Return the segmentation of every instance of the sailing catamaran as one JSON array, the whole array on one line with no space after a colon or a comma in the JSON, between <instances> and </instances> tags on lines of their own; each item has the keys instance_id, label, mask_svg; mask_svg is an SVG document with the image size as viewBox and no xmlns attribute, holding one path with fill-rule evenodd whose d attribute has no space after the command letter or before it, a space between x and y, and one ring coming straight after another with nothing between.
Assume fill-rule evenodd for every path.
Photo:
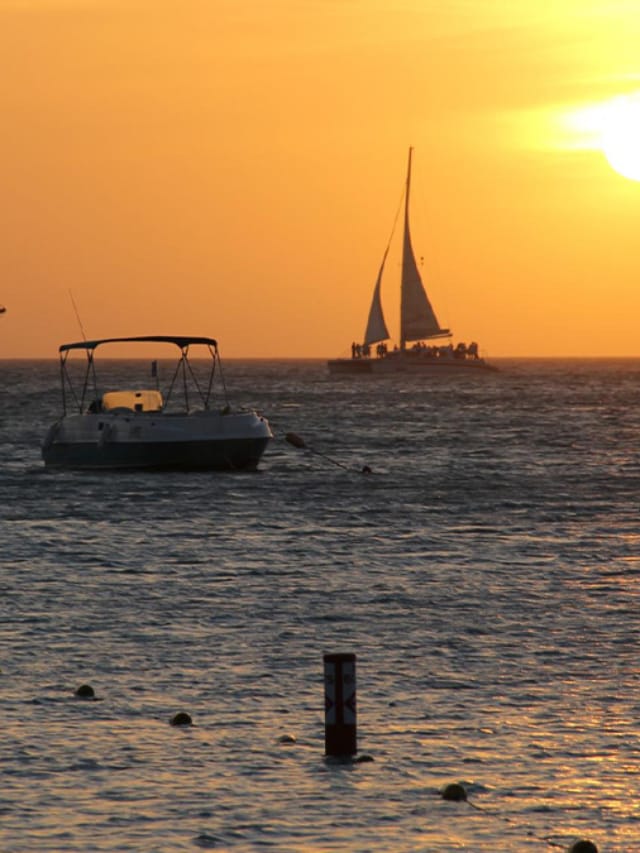
<instances>
[{"instance_id":1,"label":"sailing catamaran","mask_svg":"<svg viewBox=\"0 0 640 853\"><path fill-rule=\"evenodd\" d=\"M390 338L382 309L381 287L390 241L384 253L375 286L363 343L352 345L352 357L328 360L329 371L333 374L347 373L352 374L441 371L496 371L496 367L487 363L479 355L477 343L438 346L424 344L428 340L452 337L451 331L440 326L421 279L411 243L409 216L412 152L410 147L404 199L404 226L401 273L400 346L389 351L386 343ZM374 355L370 354L372 345L376 345Z\"/></svg>"}]
</instances>

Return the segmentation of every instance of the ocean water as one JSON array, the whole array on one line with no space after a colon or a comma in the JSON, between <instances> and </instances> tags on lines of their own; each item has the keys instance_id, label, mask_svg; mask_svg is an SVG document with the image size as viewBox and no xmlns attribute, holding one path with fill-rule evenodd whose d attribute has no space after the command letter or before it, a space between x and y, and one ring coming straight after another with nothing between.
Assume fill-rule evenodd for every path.
<instances>
[{"instance_id":1,"label":"ocean water","mask_svg":"<svg viewBox=\"0 0 640 853\"><path fill-rule=\"evenodd\" d=\"M257 408L268 417L276 434L256 474L45 472L38 447L60 409L57 362L0 362L0 716L0 850L6 853L73 851L389 851L432 853L568 850L577 839L590 839L601 853L640 851L640 600L640 361L501 361L497 374L467 377L329 377L322 361L227 361L225 375L232 402ZM323 653L339 651L357 654L358 752L373 761L335 764L324 757ZM465 786L467 802L447 802L440 793L452 781ZM73 691L83 683L93 685L97 701L77 700ZM296 449L283 439L288 431L302 436L311 450ZM178 710L192 715L189 728L169 725ZM133 366L112 362L114 379Z\"/></svg>"}]
</instances>

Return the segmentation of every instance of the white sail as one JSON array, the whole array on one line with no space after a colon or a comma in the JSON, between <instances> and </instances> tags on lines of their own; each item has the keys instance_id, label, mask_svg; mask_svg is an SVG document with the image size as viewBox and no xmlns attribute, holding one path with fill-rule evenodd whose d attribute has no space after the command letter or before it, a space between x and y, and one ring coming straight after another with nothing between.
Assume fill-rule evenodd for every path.
<instances>
[{"instance_id":1,"label":"white sail","mask_svg":"<svg viewBox=\"0 0 640 853\"><path fill-rule=\"evenodd\" d=\"M384 318L381 301L381 283L388 251L388 246L382 260L375 287L369 313L364 339L363 341L364 345L371 345L389 339L390 336Z\"/></svg>"},{"instance_id":2,"label":"white sail","mask_svg":"<svg viewBox=\"0 0 640 853\"><path fill-rule=\"evenodd\" d=\"M405 215L402 262L400 339L402 350L406 341L414 341L437 337L445 337L450 335L449 330L441 328L428 298L418 270L411 242L409 223L409 210L412 148L409 153L405 200Z\"/></svg>"}]
</instances>

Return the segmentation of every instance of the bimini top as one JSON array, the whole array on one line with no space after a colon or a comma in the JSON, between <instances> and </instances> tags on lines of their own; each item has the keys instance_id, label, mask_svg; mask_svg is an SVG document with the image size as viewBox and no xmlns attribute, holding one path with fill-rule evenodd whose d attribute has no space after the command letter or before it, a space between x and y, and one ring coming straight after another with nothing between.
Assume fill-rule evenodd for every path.
<instances>
[{"instance_id":1,"label":"bimini top","mask_svg":"<svg viewBox=\"0 0 640 853\"><path fill-rule=\"evenodd\" d=\"M217 349L217 340L208 337L186 336L139 336L135 337L129 337L102 339L90 341L84 341L60 345L59 350L60 353L74 349L78 349L93 350L102 344L111 343L120 343L143 342L171 343L181 348L194 344L200 344L212 346Z\"/></svg>"}]
</instances>

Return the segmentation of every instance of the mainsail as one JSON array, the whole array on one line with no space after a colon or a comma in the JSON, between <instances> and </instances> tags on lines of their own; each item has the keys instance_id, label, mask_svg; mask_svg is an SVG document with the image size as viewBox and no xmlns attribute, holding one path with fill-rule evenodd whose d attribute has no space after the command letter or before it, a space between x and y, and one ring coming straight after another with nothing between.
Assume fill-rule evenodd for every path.
<instances>
[{"instance_id":1,"label":"mainsail","mask_svg":"<svg viewBox=\"0 0 640 853\"><path fill-rule=\"evenodd\" d=\"M405 348L405 342L438 337L448 337L451 331L440 327L423 285L412 248L409 224L409 212L412 148L409 148L409 154L405 196L405 213L402 264L400 337L401 349Z\"/></svg>"}]
</instances>

